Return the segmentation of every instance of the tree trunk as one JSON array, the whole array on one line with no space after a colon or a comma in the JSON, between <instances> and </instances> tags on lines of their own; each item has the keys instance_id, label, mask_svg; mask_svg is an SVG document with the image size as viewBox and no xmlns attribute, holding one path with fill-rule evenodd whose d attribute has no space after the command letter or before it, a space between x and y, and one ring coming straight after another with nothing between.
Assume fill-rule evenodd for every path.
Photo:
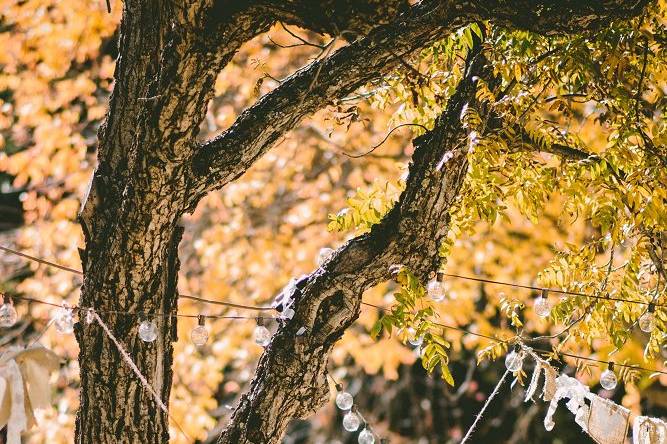
<instances>
[{"instance_id":1,"label":"tree trunk","mask_svg":"<svg viewBox=\"0 0 667 444\"><path fill-rule=\"evenodd\" d=\"M157 0L125 0L114 86L106 121L99 131L98 164L80 218L86 244L81 253L84 275L80 305L94 308L160 397L168 405L172 374L172 342L176 340L178 245L183 230L177 224L182 214L193 209L205 194L237 178L303 118L406 62L401 58L472 21L497 19L498 24L546 32L575 32L603 25L610 17L638 13L647 0L608 2L582 8L580 2L566 1L564 5L524 0L456 3L426 0L409 9L401 0L355 2L326 0L327 9L303 0L275 1L186 0L180 3ZM313 413L327 400L326 365L331 348L358 315L362 291L389 277L388 266L402 262L424 280L438 265L437 247L448 231L449 210L463 182L466 170L465 135L458 118L463 104L474 99L472 75L483 67L474 64L433 130L418 139L406 191L391 212L370 233L346 244L322 267L300 282L296 291L296 316L279 330L262 357L249 393L242 398L221 443L279 443L290 420ZM299 71L244 112L231 128L215 139L199 145L196 138L217 75L243 43L269 28L277 19L342 36L352 42L344 49ZM75 332L80 346L81 402L76 425L76 443L163 443L169 441L169 419L144 387L99 325L78 322ZM159 332L155 342L145 343L136 334L141 315L157 324ZM441 164L445 152L453 155L449 162ZM306 327L306 335L295 336L300 327Z\"/></svg>"}]
</instances>

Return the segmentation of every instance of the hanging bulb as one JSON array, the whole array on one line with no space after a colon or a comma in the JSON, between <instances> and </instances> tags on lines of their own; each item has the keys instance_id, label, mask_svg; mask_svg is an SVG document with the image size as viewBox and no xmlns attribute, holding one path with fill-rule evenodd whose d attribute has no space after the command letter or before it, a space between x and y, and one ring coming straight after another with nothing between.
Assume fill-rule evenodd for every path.
<instances>
[{"instance_id":1,"label":"hanging bulb","mask_svg":"<svg viewBox=\"0 0 667 444\"><path fill-rule=\"evenodd\" d=\"M317 261L317 265L320 267L324 265L330 258L334 252L334 250L330 248L324 248L320 249L318 254Z\"/></svg>"},{"instance_id":2,"label":"hanging bulb","mask_svg":"<svg viewBox=\"0 0 667 444\"><path fill-rule=\"evenodd\" d=\"M205 345L209 338L209 334L205 326L205 316L201 315L198 318L198 324L191 332L190 336L191 340L195 346L201 347L201 346Z\"/></svg>"},{"instance_id":3,"label":"hanging bulb","mask_svg":"<svg viewBox=\"0 0 667 444\"><path fill-rule=\"evenodd\" d=\"M138 330L138 334L141 340L145 342L151 342L155 341L157 337L157 333L158 333L156 324L152 321L148 320L145 320L140 323Z\"/></svg>"},{"instance_id":4,"label":"hanging bulb","mask_svg":"<svg viewBox=\"0 0 667 444\"><path fill-rule=\"evenodd\" d=\"M358 441L359 444L374 444L375 440L375 438L372 432L366 428L365 427L363 431L359 434Z\"/></svg>"},{"instance_id":5,"label":"hanging bulb","mask_svg":"<svg viewBox=\"0 0 667 444\"><path fill-rule=\"evenodd\" d=\"M13 326L17 322L18 316L16 311L11 300L7 301L9 302L4 302L0 307L0 327L4 328L8 328Z\"/></svg>"},{"instance_id":6,"label":"hanging bulb","mask_svg":"<svg viewBox=\"0 0 667 444\"><path fill-rule=\"evenodd\" d=\"M614 372L614 362L609 362L608 368L602 373L600 379L600 383L603 388L607 390L612 390L616 387L617 383L617 378Z\"/></svg>"},{"instance_id":7,"label":"hanging bulb","mask_svg":"<svg viewBox=\"0 0 667 444\"><path fill-rule=\"evenodd\" d=\"M551 305L548 300L548 289L542 289L542 295L535 299L533 307L534 310L537 315L544 318L549 316L551 312Z\"/></svg>"},{"instance_id":8,"label":"hanging bulb","mask_svg":"<svg viewBox=\"0 0 667 444\"><path fill-rule=\"evenodd\" d=\"M265 347L270 343L271 339L271 333L263 324L263 318L257 318L257 325L254 331L254 339L255 343L263 347Z\"/></svg>"},{"instance_id":9,"label":"hanging bulb","mask_svg":"<svg viewBox=\"0 0 667 444\"><path fill-rule=\"evenodd\" d=\"M361 423L359 416L353 411L350 411L344 415L343 422L343 426L348 432L352 432L356 431L359 427Z\"/></svg>"},{"instance_id":10,"label":"hanging bulb","mask_svg":"<svg viewBox=\"0 0 667 444\"><path fill-rule=\"evenodd\" d=\"M423 336L417 336L417 332L414 328L410 327L409 329L408 327L408 342L412 345L416 347L420 347L423 342Z\"/></svg>"},{"instance_id":11,"label":"hanging bulb","mask_svg":"<svg viewBox=\"0 0 667 444\"><path fill-rule=\"evenodd\" d=\"M67 303L63 303L62 307L56 310L54 318L54 322L56 329L59 333L65 334L69 334L73 332L74 318L72 310Z\"/></svg>"},{"instance_id":12,"label":"hanging bulb","mask_svg":"<svg viewBox=\"0 0 667 444\"><path fill-rule=\"evenodd\" d=\"M524 357L524 353L521 349L518 343L515 347L515 349L506 356L505 363L507 369L512 372L516 372L521 370L523 362Z\"/></svg>"},{"instance_id":13,"label":"hanging bulb","mask_svg":"<svg viewBox=\"0 0 667 444\"><path fill-rule=\"evenodd\" d=\"M338 384L336 387L338 391L335 402L338 408L342 410L351 410L353 403L353 396L347 392L342 390L342 386Z\"/></svg>"},{"instance_id":14,"label":"hanging bulb","mask_svg":"<svg viewBox=\"0 0 667 444\"><path fill-rule=\"evenodd\" d=\"M433 301L438 302L442 301L445 297L444 273L438 272L435 279L431 280L428 284L427 289L428 294Z\"/></svg>"},{"instance_id":15,"label":"hanging bulb","mask_svg":"<svg viewBox=\"0 0 667 444\"><path fill-rule=\"evenodd\" d=\"M654 310L655 312L655 307L652 302L648 307L648 311L643 314L639 319L639 326L642 331L647 333L651 333L655 329L656 325L655 315Z\"/></svg>"}]
</instances>

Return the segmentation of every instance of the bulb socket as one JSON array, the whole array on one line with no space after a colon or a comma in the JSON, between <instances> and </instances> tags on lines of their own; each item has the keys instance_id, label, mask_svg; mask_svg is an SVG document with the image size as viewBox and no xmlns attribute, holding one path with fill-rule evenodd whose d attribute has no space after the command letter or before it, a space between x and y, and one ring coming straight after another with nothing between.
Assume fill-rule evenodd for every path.
<instances>
[{"instance_id":1,"label":"bulb socket","mask_svg":"<svg viewBox=\"0 0 667 444\"><path fill-rule=\"evenodd\" d=\"M615 363L612 361L608 363L608 370L610 371L614 371L614 367Z\"/></svg>"},{"instance_id":2,"label":"bulb socket","mask_svg":"<svg viewBox=\"0 0 667 444\"><path fill-rule=\"evenodd\" d=\"M199 315L198 318L198 325L200 326L204 326L205 324L205 316L203 315Z\"/></svg>"},{"instance_id":3,"label":"bulb socket","mask_svg":"<svg viewBox=\"0 0 667 444\"><path fill-rule=\"evenodd\" d=\"M654 313L655 311L655 304L653 303L649 303L648 308L648 313Z\"/></svg>"},{"instance_id":4,"label":"bulb socket","mask_svg":"<svg viewBox=\"0 0 667 444\"><path fill-rule=\"evenodd\" d=\"M437 272L436 276L436 280L439 282L444 282L445 275L444 272Z\"/></svg>"},{"instance_id":5,"label":"bulb socket","mask_svg":"<svg viewBox=\"0 0 667 444\"><path fill-rule=\"evenodd\" d=\"M541 291L541 297L545 299L549 298L548 297L548 293L549 293L548 289L544 288Z\"/></svg>"}]
</instances>

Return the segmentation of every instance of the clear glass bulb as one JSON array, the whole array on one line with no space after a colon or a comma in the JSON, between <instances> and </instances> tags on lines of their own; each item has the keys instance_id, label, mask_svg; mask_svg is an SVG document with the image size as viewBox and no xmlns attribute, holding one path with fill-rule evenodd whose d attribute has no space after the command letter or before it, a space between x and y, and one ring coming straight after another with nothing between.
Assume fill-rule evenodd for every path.
<instances>
[{"instance_id":1,"label":"clear glass bulb","mask_svg":"<svg viewBox=\"0 0 667 444\"><path fill-rule=\"evenodd\" d=\"M437 302L441 302L445 297L445 289L444 282L434 279L429 282L427 286L427 290L428 294L433 301Z\"/></svg>"},{"instance_id":2,"label":"clear glass bulb","mask_svg":"<svg viewBox=\"0 0 667 444\"><path fill-rule=\"evenodd\" d=\"M647 311L640 317L638 322L640 328L643 332L650 333L656 328L656 322L655 315L652 311Z\"/></svg>"},{"instance_id":3,"label":"clear glass bulb","mask_svg":"<svg viewBox=\"0 0 667 444\"><path fill-rule=\"evenodd\" d=\"M4 328L8 328L13 326L17 322L18 316L13 304L5 303L0 306L0 327Z\"/></svg>"},{"instance_id":4,"label":"clear glass bulb","mask_svg":"<svg viewBox=\"0 0 667 444\"><path fill-rule=\"evenodd\" d=\"M537 315L544 318L549 316L551 312L551 305L547 299L541 296L535 299L533 307L534 310Z\"/></svg>"},{"instance_id":5,"label":"clear glass bulb","mask_svg":"<svg viewBox=\"0 0 667 444\"><path fill-rule=\"evenodd\" d=\"M271 339L271 332L265 327L259 324L254 331L254 339L255 343L263 347L265 347L270 343Z\"/></svg>"},{"instance_id":6,"label":"clear glass bulb","mask_svg":"<svg viewBox=\"0 0 667 444\"><path fill-rule=\"evenodd\" d=\"M523 362L524 355L523 351L515 352L517 351L512 351L506 356L505 363L506 367L509 371L514 372L521 370Z\"/></svg>"},{"instance_id":7,"label":"clear glass bulb","mask_svg":"<svg viewBox=\"0 0 667 444\"><path fill-rule=\"evenodd\" d=\"M416 347L420 347L423 342L423 336L417 336L416 331L414 328L410 327L408 330L408 342L412 345Z\"/></svg>"},{"instance_id":8,"label":"clear glass bulb","mask_svg":"<svg viewBox=\"0 0 667 444\"><path fill-rule=\"evenodd\" d=\"M356 431L359 427L361 423L359 416L355 412L350 411L344 415L343 422L343 426L348 432L352 432Z\"/></svg>"},{"instance_id":9,"label":"clear glass bulb","mask_svg":"<svg viewBox=\"0 0 667 444\"><path fill-rule=\"evenodd\" d=\"M141 340L145 342L152 342L156 340L158 331L156 325L153 321L145 320L140 323L138 331L138 334Z\"/></svg>"},{"instance_id":10,"label":"clear glass bulb","mask_svg":"<svg viewBox=\"0 0 667 444\"><path fill-rule=\"evenodd\" d=\"M617 378L613 370L607 369L601 375L600 379L600 383L603 388L607 390L612 390L616 387L617 383Z\"/></svg>"},{"instance_id":11,"label":"clear glass bulb","mask_svg":"<svg viewBox=\"0 0 667 444\"><path fill-rule=\"evenodd\" d=\"M208 331L205 326L199 325L192 329L190 336L191 340L193 344L199 347L204 345L208 342L209 335Z\"/></svg>"},{"instance_id":12,"label":"clear glass bulb","mask_svg":"<svg viewBox=\"0 0 667 444\"><path fill-rule=\"evenodd\" d=\"M325 263L327 262L332 255L334 251L333 249L324 247L326 248L324 248L320 249L318 254L317 261L317 265L321 267Z\"/></svg>"},{"instance_id":13,"label":"clear glass bulb","mask_svg":"<svg viewBox=\"0 0 667 444\"><path fill-rule=\"evenodd\" d=\"M64 307L57 309L54 318L54 322L56 330L60 333L65 334L69 334L73 332L74 318L72 309L66 306L62 306Z\"/></svg>"},{"instance_id":14,"label":"clear glass bulb","mask_svg":"<svg viewBox=\"0 0 667 444\"><path fill-rule=\"evenodd\" d=\"M373 433L369 430L365 428L364 429L359 435L358 440L358 444L374 444L375 440Z\"/></svg>"},{"instance_id":15,"label":"clear glass bulb","mask_svg":"<svg viewBox=\"0 0 667 444\"><path fill-rule=\"evenodd\" d=\"M337 394L335 402L338 408L342 410L351 410L353 403L353 397L349 392L342 391Z\"/></svg>"}]
</instances>

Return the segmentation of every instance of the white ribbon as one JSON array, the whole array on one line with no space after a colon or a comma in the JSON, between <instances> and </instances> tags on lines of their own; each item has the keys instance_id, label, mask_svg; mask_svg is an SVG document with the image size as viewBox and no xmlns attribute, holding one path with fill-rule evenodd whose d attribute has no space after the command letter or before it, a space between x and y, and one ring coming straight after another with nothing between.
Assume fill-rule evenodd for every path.
<instances>
[{"instance_id":1,"label":"white ribbon","mask_svg":"<svg viewBox=\"0 0 667 444\"><path fill-rule=\"evenodd\" d=\"M10 359L0 367L0 378L2 381L0 392L0 408L9 415L4 414L0 418L0 428L7 426L7 444L21 444L21 433L27 430L28 422L25 409L25 396L23 379L18 365L14 359Z\"/></svg>"},{"instance_id":2,"label":"white ribbon","mask_svg":"<svg viewBox=\"0 0 667 444\"><path fill-rule=\"evenodd\" d=\"M527 390L524 402L528 402L528 400L532 400L532 398L537 388L539 377L542 370L542 364L540 361L536 361L536 364L532 374L531 381Z\"/></svg>"},{"instance_id":3,"label":"white ribbon","mask_svg":"<svg viewBox=\"0 0 667 444\"><path fill-rule=\"evenodd\" d=\"M589 391L588 387L584 385L576 379L563 374L556 379L556 392L550 402L547 414L544 420L545 429L551 431L555 424L553 420L553 416L557 408L559 399L570 398L566 405L571 412L575 414L575 422L581 426L584 431L587 431L587 427L586 420L588 416L588 407L584 402Z\"/></svg>"}]
</instances>

